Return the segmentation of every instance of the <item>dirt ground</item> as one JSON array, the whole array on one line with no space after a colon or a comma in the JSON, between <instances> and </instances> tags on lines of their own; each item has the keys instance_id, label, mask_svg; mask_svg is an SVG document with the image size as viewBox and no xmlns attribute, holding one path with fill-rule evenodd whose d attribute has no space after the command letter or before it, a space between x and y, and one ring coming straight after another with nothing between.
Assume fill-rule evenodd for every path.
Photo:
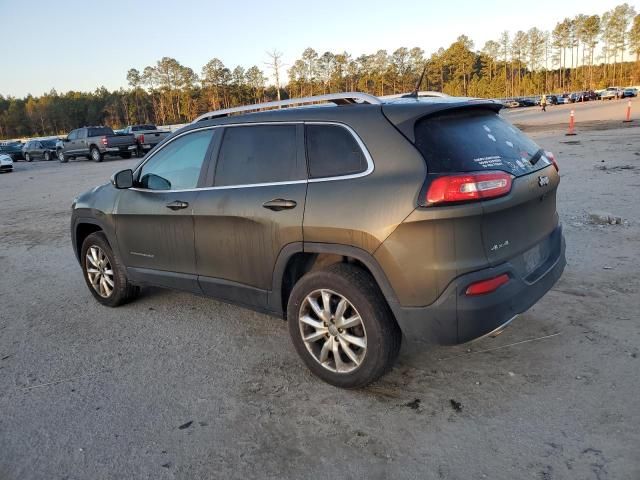
<instances>
[{"instance_id":1,"label":"dirt ground","mask_svg":"<svg viewBox=\"0 0 640 480\"><path fill-rule=\"evenodd\" d=\"M612 123L607 130L580 131L575 137L566 137L556 129L534 129L531 134L541 146L556 153L562 177L557 203L567 240L568 267L556 287L498 337L456 347L430 347L405 341L398 366L378 383L361 391L342 391L314 379L297 358L282 321L202 297L148 288L137 302L115 310L97 305L85 285L69 241L69 213L73 196L107 179L113 171L133 165L136 160L89 161L17 163L14 172L0 177L0 479L243 478L550 479L640 479L640 318L640 127ZM603 224L609 216L618 224Z\"/></svg>"}]
</instances>

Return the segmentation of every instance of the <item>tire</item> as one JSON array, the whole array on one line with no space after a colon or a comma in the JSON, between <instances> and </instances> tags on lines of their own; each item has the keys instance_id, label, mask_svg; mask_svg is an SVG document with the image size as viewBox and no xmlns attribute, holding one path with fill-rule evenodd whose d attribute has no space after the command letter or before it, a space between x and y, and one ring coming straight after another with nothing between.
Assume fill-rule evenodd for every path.
<instances>
[{"instance_id":1,"label":"tire","mask_svg":"<svg viewBox=\"0 0 640 480\"><path fill-rule=\"evenodd\" d=\"M31 162L33 159L28 152L25 152L24 157L25 161L27 162Z\"/></svg>"},{"instance_id":2,"label":"tire","mask_svg":"<svg viewBox=\"0 0 640 480\"><path fill-rule=\"evenodd\" d=\"M62 149L59 149L57 152L57 156L60 163L67 163L69 159L64 153Z\"/></svg>"},{"instance_id":3,"label":"tire","mask_svg":"<svg viewBox=\"0 0 640 480\"><path fill-rule=\"evenodd\" d=\"M341 388L351 389L363 387L379 378L391 368L397 359L401 344L401 332L386 301L372 276L361 268L345 263L340 263L305 275L296 283L290 295L287 310L289 332L296 351L312 373L328 383ZM315 306L325 312L324 304L327 297L331 318L327 323L315 310L310 302L315 297ZM342 323L333 317L343 299L348 305L341 316ZM350 355L344 348L345 343L349 347ZM302 336L312 339L306 343ZM336 363L335 350L340 360ZM309 320L313 321L315 326L308 324ZM342 324L346 327L338 328Z\"/></svg>"},{"instance_id":4,"label":"tire","mask_svg":"<svg viewBox=\"0 0 640 480\"><path fill-rule=\"evenodd\" d=\"M51 155L49 151L45 151L43 157L45 161L50 161L51 159Z\"/></svg>"},{"instance_id":5,"label":"tire","mask_svg":"<svg viewBox=\"0 0 640 480\"><path fill-rule=\"evenodd\" d=\"M130 159L132 156L133 155L129 152L124 153L120 154L121 158L126 159Z\"/></svg>"},{"instance_id":6,"label":"tire","mask_svg":"<svg viewBox=\"0 0 640 480\"><path fill-rule=\"evenodd\" d=\"M84 240L81 250L81 262L84 278L88 288L96 300L102 304L111 307L117 307L134 299L139 293L139 287L131 284L126 277L126 269L114 254L103 232L96 232L91 234ZM90 273L88 269L99 271L99 273ZM99 278L106 277L104 285ZM103 255L106 261L100 262Z\"/></svg>"},{"instance_id":7,"label":"tire","mask_svg":"<svg viewBox=\"0 0 640 480\"><path fill-rule=\"evenodd\" d=\"M90 148L89 158L96 162L102 162L103 158L104 158L102 153L101 153L97 147L94 146Z\"/></svg>"}]
</instances>

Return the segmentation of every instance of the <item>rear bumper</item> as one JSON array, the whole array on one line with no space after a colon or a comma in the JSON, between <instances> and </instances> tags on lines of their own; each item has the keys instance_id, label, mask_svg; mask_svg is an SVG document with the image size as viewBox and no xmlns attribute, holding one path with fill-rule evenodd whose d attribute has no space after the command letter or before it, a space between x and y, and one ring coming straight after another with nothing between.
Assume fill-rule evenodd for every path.
<instances>
[{"instance_id":1,"label":"rear bumper","mask_svg":"<svg viewBox=\"0 0 640 480\"><path fill-rule=\"evenodd\" d=\"M128 145L130 146L109 147L104 148L103 153L113 153L126 152L130 152L136 150L136 145Z\"/></svg>"},{"instance_id":2,"label":"rear bumper","mask_svg":"<svg viewBox=\"0 0 640 480\"><path fill-rule=\"evenodd\" d=\"M525 276L519 273L521 269L517 267L519 257L498 266L481 270L461 276L453 281L433 304L425 307L404 307L392 304L391 307L403 332L407 337L442 344L455 344L467 342L490 333L511 321L515 316L526 311L545 295L562 275L566 263L565 254L565 241L559 225L546 240L550 242L551 249L547 259L532 272ZM466 289L471 283L505 274L510 275L510 281L493 292L485 295L469 296L465 294Z\"/></svg>"}]
</instances>

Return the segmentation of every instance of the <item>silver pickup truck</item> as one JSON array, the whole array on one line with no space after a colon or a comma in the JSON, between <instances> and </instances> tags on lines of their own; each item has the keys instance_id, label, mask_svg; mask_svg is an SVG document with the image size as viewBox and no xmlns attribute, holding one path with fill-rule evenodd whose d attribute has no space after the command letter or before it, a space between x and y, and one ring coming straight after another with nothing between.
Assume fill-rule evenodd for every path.
<instances>
[{"instance_id":1,"label":"silver pickup truck","mask_svg":"<svg viewBox=\"0 0 640 480\"><path fill-rule=\"evenodd\" d=\"M150 124L142 124L140 125L129 125L122 131L127 134L132 134L135 136L137 144L137 155L141 157L172 133L169 131L163 131L158 129L156 125Z\"/></svg>"},{"instance_id":2,"label":"silver pickup truck","mask_svg":"<svg viewBox=\"0 0 640 480\"><path fill-rule=\"evenodd\" d=\"M118 155L123 158L131 158L132 154L136 152L137 146L135 137L131 134L115 134L111 128L102 126L95 127L84 127L71 131L66 138L58 141L56 145L56 151L58 158L61 163L65 163L70 159L82 156L89 158L97 162L101 162L106 154Z\"/></svg>"}]
</instances>

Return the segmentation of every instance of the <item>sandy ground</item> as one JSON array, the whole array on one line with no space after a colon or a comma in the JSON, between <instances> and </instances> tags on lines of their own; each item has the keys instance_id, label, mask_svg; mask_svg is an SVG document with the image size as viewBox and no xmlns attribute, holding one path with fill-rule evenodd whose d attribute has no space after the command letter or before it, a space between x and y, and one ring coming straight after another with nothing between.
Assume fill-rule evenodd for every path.
<instances>
[{"instance_id":1,"label":"sandy ground","mask_svg":"<svg viewBox=\"0 0 640 480\"><path fill-rule=\"evenodd\" d=\"M16 164L15 172L0 177L0 479L253 478L588 479L640 479L640 388L637 381L640 364L640 211L640 128L634 126L582 132L569 138L552 129L533 131L538 143L557 154L562 174L558 208L566 230L568 265L563 278L547 296L497 338L462 346L429 348L406 342L396 368L378 383L362 391L341 391L316 380L302 365L289 342L284 322L240 308L187 294L147 289L137 302L115 310L99 306L87 290L69 242L69 212L72 196L108 178L113 171L133 165L134 160L124 161ZM622 218L622 225L593 224L588 214L601 210Z\"/></svg>"}]
</instances>

